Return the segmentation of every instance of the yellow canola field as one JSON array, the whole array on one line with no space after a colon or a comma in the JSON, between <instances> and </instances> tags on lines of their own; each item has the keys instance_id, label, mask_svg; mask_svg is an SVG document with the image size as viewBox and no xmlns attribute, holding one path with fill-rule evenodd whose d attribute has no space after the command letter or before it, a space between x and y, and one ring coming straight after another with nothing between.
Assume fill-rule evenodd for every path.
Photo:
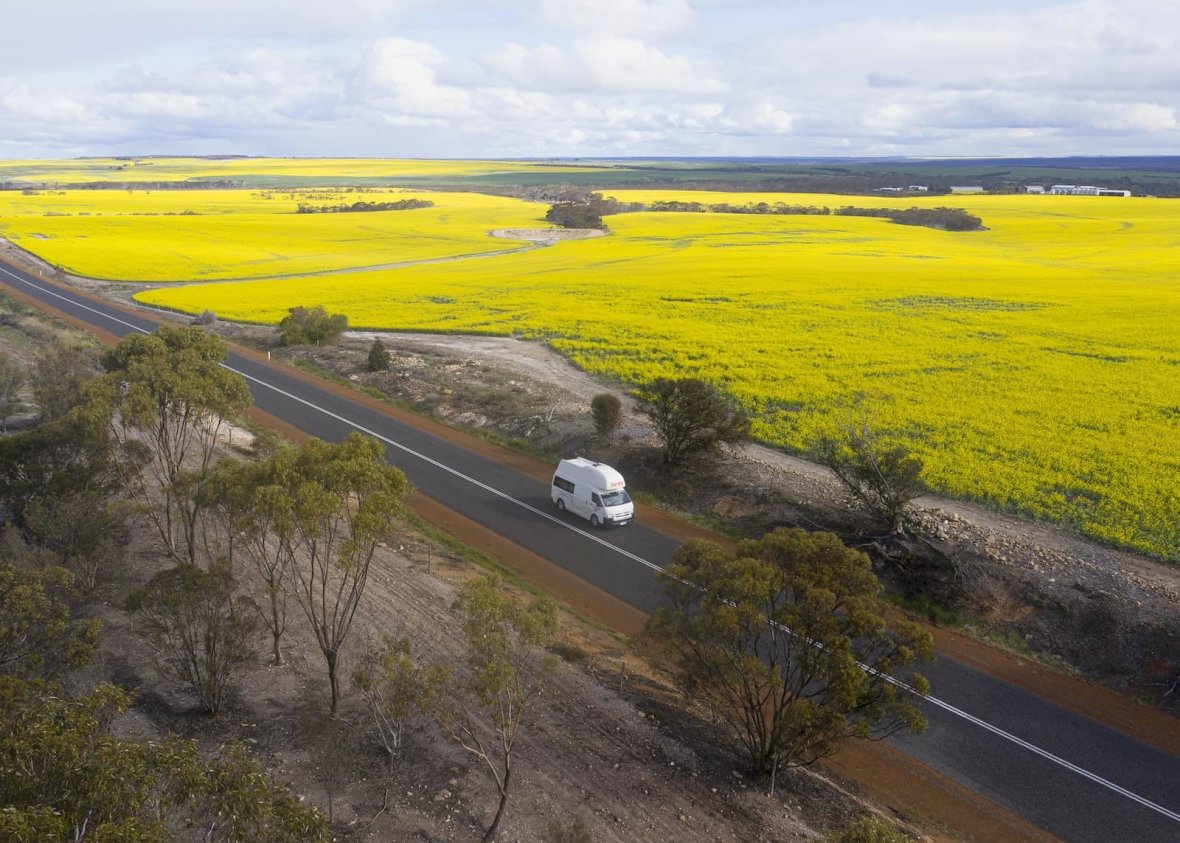
<instances>
[{"instance_id":1,"label":"yellow canola field","mask_svg":"<svg viewBox=\"0 0 1180 843\"><path fill-rule=\"evenodd\" d=\"M817 434L840 418L848 402L863 395L879 426L923 456L928 484L937 491L1069 523L1093 535L1177 560L1180 487L1180 203L1146 199L982 196L900 200L894 204L952 204L982 215L987 232L949 233L866 218L647 213L609 217L612 236L478 261L460 261L333 277L182 287L141 293L138 300L194 313L208 307L225 317L273 324L293 305L322 305L359 327L510 334L545 340L591 373L636 384L658 376L698 376L721 385L753 412L758 437L804 451ZM778 195L769 200L800 204L891 204L864 197ZM702 196L702 201L759 201L747 194Z\"/></svg>"},{"instance_id":2,"label":"yellow canola field","mask_svg":"<svg viewBox=\"0 0 1180 843\"><path fill-rule=\"evenodd\" d=\"M249 176L274 177L309 177L334 179L400 177L475 176L500 173L533 172L553 173L593 171L600 168L572 165L553 165L536 162L463 160L315 158L303 159L273 158L225 158L146 157L142 158L83 158L68 160L0 160L0 182L73 184L95 182L184 181L195 179L231 179Z\"/></svg>"},{"instance_id":3,"label":"yellow canola field","mask_svg":"<svg viewBox=\"0 0 1180 843\"><path fill-rule=\"evenodd\" d=\"M40 191L30 196L18 191L0 191L0 236L74 274L115 280L174 281L270 277L377 266L517 249L524 244L487 235L499 226L528 227L539 226L546 206L477 194L374 190L316 189L312 190L138 190ZM435 207L377 212L295 214L298 205L329 206L358 202L390 202L413 198L433 201Z\"/></svg>"}]
</instances>

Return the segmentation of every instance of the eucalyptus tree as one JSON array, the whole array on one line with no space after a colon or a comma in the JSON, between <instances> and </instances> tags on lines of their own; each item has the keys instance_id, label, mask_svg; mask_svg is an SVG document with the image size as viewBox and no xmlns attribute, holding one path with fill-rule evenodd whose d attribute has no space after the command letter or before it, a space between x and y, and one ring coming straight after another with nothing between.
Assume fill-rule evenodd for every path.
<instances>
[{"instance_id":1,"label":"eucalyptus tree","mask_svg":"<svg viewBox=\"0 0 1180 843\"><path fill-rule=\"evenodd\" d=\"M92 619L72 619L69 599L74 579L70 572L58 567L30 567L0 558L0 673L22 678L56 678L91 661L97 649L99 636L99 622Z\"/></svg>"},{"instance_id":2,"label":"eucalyptus tree","mask_svg":"<svg viewBox=\"0 0 1180 843\"><path fill-rule=\"evenodd\" d=\"M487 843L494 839L508 803L519 737L527 727L528 715L539 696L549 690L559 660L547 652L557 628L557 607L550 598L539 598L526 603L512 596L498 577L484 576L464 584L453 607L461 621L468 648L466 671L442 685L435 704L440 731L475 759L494 784L498 798L495 814L482 839Z\"/></svg>"},{"instance_id":3,"label":"eucalyptus tree","mask_svg":"<svg viewBox=\"0 0 1180 843\"><path fill-rule=\"evenodd\" d=\"M121 477L128 492L147 514L170 553L195 564L201 545L199 531L206 497L199 493L214 463L218 442L228 420L248 408L252 400L244 378L222 366L229 353L224 340L195 326L162 326L150 335L128 335L102 358L106 373L91 386L88 397L91 410L106 420L111 434L124 453L141 456L145 465L131 464Z\"/></svg>"},{"instance_id":4,"label":"eucalyptus tree","mask_svg":"<svg viewBox=\"0 0 1180 843\"><path fill-rule=\"evenodd\" d=\"M927 680L910 671L910 664L932 657L932 637L914 624L891 622L867 555L844 546L834 534L783 527L757 540L742 541L734 555L707 541L686 542L660 580L668 602L649 622L648 634L666 653L683 690L722 724L744 753L751 772L773 776L781 767L806 765L829 754L847 737L882 737L904 728L920 731L925 721L910 695L895 679L924 694Z\"/></svg>"},{"instance_id":5,"label":"eucalyptus tree","mask_svg":"<svg viewBox=\"0 0 1180 843\"><path fill-rule=\"evenodd\" d=\"M665 463L677 463L692 455L713 452L725 443L734 444L749 438L750 422L745 412L733 401L719 392L715 386L695 378L668 379L659 377L638 390L641 411L650 418L663 444Z\"/></svg>"},{"instance_id":6,"label":"eucalyptus tree","mask_svg":"<svg viewBox=\"0 0 1180 843\"><path fill-rule=\"evenodd\" d=\"M905 532L906 521L913 502L925 489L921 475L924 467L921 459L900 442L889 442L864 414L819 437L813 447L815 458L830 469L867 514L894 537Z\"/></svg>"},{"instance_id":7,"label":"eucalyptus tree","mask_svg":"<svg viewBox=\"0 0 1180 843\"><path fill-rule=\"evenodd\" d=\"M195 742L171 735L150 739L115 735L111 723L130 708L132 697L126 690L103 684L74 697L53 684L0 675L0 806L0 840L113 841L155 843L198 839L236 843L264 840L274 843L329 843L333 838L323 813L304 806L288 789L272 781L256 757L242 744L226 744L212 757L200 753Z\"/></svg>"},{"instance_id":8,"label":"eucalyptus tree","mask_svg":"<svg viewBox=\"0 0 1180 843\"><path fill-rule=\"evenodd\" d=\"M287 625L287 588L295 550L293 489L278 482L275 471L287 461L272 456L260 462L223 461L212 475L206 490L228 539L228 558L236 565L243 562L263 588L265 602L259 613L272 636L272 663L277 666L283 663L281 640Z\"/></svg>"},{"instance_id":9,"label":"eucalyptus tree","mask_svg":"<svg viewBox=\"0 0 1180 843\"><path fill-rule=\"evenodd\" d=\"M274 456L274 481L290 495L289 538L291 545L288 588L308 621L326 661L333 716L337 711L340 693L338 670L341 652L350 633L365 590L372 561L379 545L393 537L410 486L403 473L386 462L383 446L376 440L354 432L343 443L333 444L314 439L297 448L280 451Z\"/></svg>"},{"instance_id":10,"label":"eucalyptus tree","mask_svg":"<svg viewBox=\"0 0 1180 843\"><path fill-rule=\"evenodd\" d=\"M234 596L234 579L227 563L219 561L206 570L187 563L160 572L129 595L127 605L151 647L160 673L188 685L206 712L216 715L222 710L235 686L236 675L254 658L254 640L258 626L257 613L248 599Z\"/></svg>"},{"instance_id":11,"label":"eucalyptus tree","mask_svg":"<svg viewBox=\"0 0 1180 843\"><path fill-rule=\"evenodd\" d=\"M35 356L29 374L29 380L35 402L39 407L42 423L51 422L64 418L72 408L82 402L86 386L98 376L99 370L95 352L78 342L57 339Z\"/></svg>"}]
</instances>

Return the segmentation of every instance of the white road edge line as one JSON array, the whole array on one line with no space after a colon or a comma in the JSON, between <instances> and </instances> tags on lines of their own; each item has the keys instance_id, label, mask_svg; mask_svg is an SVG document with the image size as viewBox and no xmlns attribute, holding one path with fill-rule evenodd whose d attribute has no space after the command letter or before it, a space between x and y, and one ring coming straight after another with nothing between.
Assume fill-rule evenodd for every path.
<instances>
[{"instance_id":1,"label":"white road edge line","mask_svg":"<svg viewBox=\"0 0 1180 843\"><path fill-rule=\"evenodd\" d=\"M867 665L857 663L864 671L879 675L886 681L928 701L937 707L980 727L1033 753L1170 819L1180 823L1180 813L1158 804L1038 746L945 701L933 696L923 696L906 683L888 675L882 674Z\"/></svg>"},{"instance_id":2,"label":"white road edge line","mask_svg":"<svg viewBox=\"0 0 1180 843\"><path fill-rule=\"evenodd\" d=\"M222 363L228 369L259 385L306 406L432 465L549 521L572 531L655 571L663 574L664 568L637 555L614 545L597 536L573 526L551 515L438 461L307 400ZM941 709L975 725L1176 822L1180 822L1180 814L1135 793L945 701L933 696L920 694L908 684L887 675L882 675L885 680L927 701ZM0 271L26 285L138 332L151 333L147 330L21 278L0 265ZM870 666L861 664L861 669L876 673Z\"/></svg>"}]
</instances>

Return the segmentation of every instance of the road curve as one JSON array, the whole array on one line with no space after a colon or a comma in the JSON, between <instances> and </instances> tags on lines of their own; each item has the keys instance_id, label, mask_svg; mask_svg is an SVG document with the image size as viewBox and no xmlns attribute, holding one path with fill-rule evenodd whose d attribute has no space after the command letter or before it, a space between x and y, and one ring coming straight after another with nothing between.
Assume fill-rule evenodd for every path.
<instances>
[{"instance_id":1,"label":"road curve","mask_svg":"<svg viewBox=\"0 0 1180 843\"><path fill-rule=\"evenodd\" d=\"M1180 841L1180 759L944 656L926 670L935 693L924 705L931 725L922 735L899 735L892 742L916 758L1058 837L1072 841ZM419 491L643 611L651 612L659 602L656 574L676 551L677 541L640 523L608 532L590 532L580 520L551 510L547 484L330 390L322 389L274 364L233 352L226 365L247 378L258 407L317 437L337 441L356 429L383 440L390 461L401 468ZM153 330L160 322L92 299L1 263L0 282L62 313L116 336Z\"/></svg>"}]
</instances>

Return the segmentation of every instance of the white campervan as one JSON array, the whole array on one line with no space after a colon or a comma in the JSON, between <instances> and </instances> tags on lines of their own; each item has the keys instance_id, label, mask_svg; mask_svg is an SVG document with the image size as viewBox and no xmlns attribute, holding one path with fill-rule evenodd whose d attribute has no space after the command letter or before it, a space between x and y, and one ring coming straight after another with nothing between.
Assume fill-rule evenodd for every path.
<instances>
[{"instance_id":1,"label":"white campervan","mask_svg":"<svg viewBox=\"0 0 1180 843\"><path fill-rule=\"evenodd\" d=\"M580 457L570 460L561 460L552 479L551 495L554 505L561 511L569 511L589 520L593 527L629 523L634 518L634 505L626 491L624 478L619 472L609 466Z\"/></svg>"}]
</instances>

